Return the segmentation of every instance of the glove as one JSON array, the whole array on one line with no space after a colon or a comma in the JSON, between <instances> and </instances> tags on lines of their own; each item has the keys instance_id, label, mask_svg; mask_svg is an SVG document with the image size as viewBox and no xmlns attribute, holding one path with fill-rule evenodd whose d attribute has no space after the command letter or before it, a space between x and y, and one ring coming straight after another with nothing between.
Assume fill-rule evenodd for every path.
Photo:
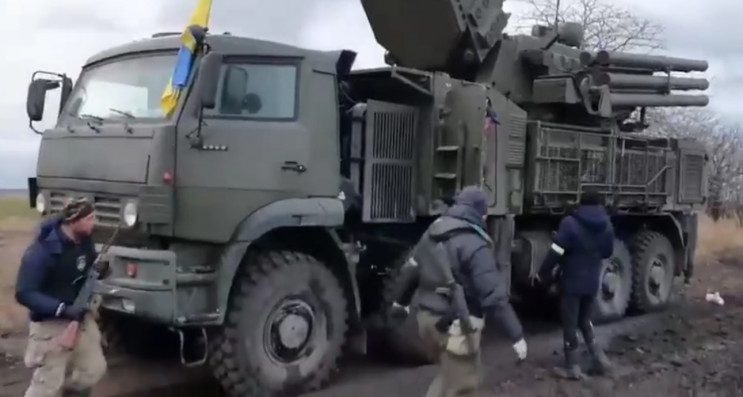
<instances>
[{"instance_id":1,"label":"glove","mask_svg":"<svg viewBox=\"0 0 743 397\"><path fill-rule=\"evenodd\" d=\"M524 360L527 356L527 345L524 339L522 338L512 346L517 355L519 359L520 360Z\"/></svg>"},{"instance_id":2,"label":"glove","mask_svg":"<svg viewBox=\"0 0 743 397\"><path fill-rule=\"evenodd\" d=\"M66 306L62 312L62 317L74 321L81 321L86 313L88 309L71 306Z\"/></svg>"}]
</instances>

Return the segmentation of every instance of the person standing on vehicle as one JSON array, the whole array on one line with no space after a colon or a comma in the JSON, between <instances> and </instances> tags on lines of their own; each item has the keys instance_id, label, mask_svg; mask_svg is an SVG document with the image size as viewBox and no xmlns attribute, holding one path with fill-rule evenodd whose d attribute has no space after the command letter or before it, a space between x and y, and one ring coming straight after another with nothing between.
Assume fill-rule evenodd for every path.
<instances>
[{"instance_id":1,"label":"person standing on vehicle","mask_svg":"<svg viewBox=\"0 0 743 397\"><path fill-rule=\"evenodd\" d=\"M593 372L604 373L610 369L611 365L604 352L596 342L591 317L600 284L602 260L610 258L613 252L614 232L610 219L598 193L594 192L586 192L581 195L579 208L572 214L562 219L550 249L543 262L537 277L538 281L550 282L559 265L562 272L561 281L562 296L561 301L561 312L564 344L565 368L568 377L576 380L584 378L577 356L578 339L577 330L581 332L592 359Z\"/></svg>"},{"instance_id":2,"label":"person standing on vehicle","mask_svg":"<svg viewBox=\"0 0 743 397\"><path fill-rule=\"evenodd\" d=\"M439 359L439 373L428 389L426 397L463 396L475 396L480 383L480 339L486 314L492 316L503 328L520 360L526 359L527 349L521 324L509 302L506 290L506 281L499 271L492 248L492 241L486 232L487 197L479 187L470 186L463 189L454 199L454 203L445 214L431 224L414 249L410 258L401 270L400 283L394 287L392 317L403 316L408 312L411 301L419 308L417 318L420 337ZM470 334L472 346L467 345L458 320L453 320L451 300L439 291L448 285L438 265L449 266L455 281L462 286L474 333Z\"/></svg>"},{"instance_id":3,"label":"person standing on vehicle","mask_svg":"<svg viewBox=\"0 0 743 397\"><path fill-rule=\"evenodd\" d=\"M95 221L95 209L92 203L84 199L77 199L69 202L63 209L61 215L41 223L38 234L24 253L16 282L16 300L30 311L29 339L24 359L25 365L35 370L24 397L55 397L62 389L62 396L90 396L91 389L105 374L107 366L101 347L101 335L93 316L84 309L75 308L71 306L84 283L87 274L95 261L97 254L91 235ZM70 321L80 320L80 335L74 350L68 350L59 345L56 339L63 333ZM109 267L104 263L99 268L102 278L106 276Z\"/></svg>"}]
</instances>

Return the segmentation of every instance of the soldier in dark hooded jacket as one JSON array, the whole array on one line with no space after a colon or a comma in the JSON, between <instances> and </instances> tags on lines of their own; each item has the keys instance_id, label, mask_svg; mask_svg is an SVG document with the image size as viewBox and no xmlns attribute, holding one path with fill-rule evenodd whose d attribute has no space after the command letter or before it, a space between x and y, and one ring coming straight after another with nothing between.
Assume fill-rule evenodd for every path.
<instances>
[{"instance_id":1,"label":"soldier in dark hooded jacket","mask_svg":"<svg viewBox=\"0 0 743 397\"><path fill-rule=\"evenodd\" d=\"M562 292L561 313L563 329L565 364L569 377L576 379L584 378L577 361L578 336L576 331L580 329L593 360L593 369L598 372L604 372L610 368L610 363L601 348L596 344L591 317L599 288L602 265L602 260L610 258L613 252L614 232L610 219L599 195L594 192L586 192L581 197L579 208L572 214L562 219L550 249L539 271L538 279L545 282L551 279L558 265L561 269L561 286Z\"/></svg>"},{"instance_id":2,"label":"soldier in dark hooded jacket","mask_svg":"<svg viewBox=\"0 0 743 397\"><path fill-rule=\"evenodd\" d=\"M410 258L401 271L401 278L393 297L395 308L407 308L412 301L419 308L417 319L421 338L440 358L440 372L429 388L426 397L451 396L475 396L479 383L479 342L485 315L492 316L503 329L510 340L519 358L523 360L528 352L521 324L510 304L506 292L507 281L498 270L492 248L492 241L486 232L487 198L483 191L476 187L466 187L455 198L455 204L429 227L416 246ZM471 322L475 331L469 340L474 346L468 345L458 320L451 318L452 304L449 298L437 290L447 286L435 262L444 259L444 266L450 266L454 278L463 288Z\"/></svg>"}]
</instances>

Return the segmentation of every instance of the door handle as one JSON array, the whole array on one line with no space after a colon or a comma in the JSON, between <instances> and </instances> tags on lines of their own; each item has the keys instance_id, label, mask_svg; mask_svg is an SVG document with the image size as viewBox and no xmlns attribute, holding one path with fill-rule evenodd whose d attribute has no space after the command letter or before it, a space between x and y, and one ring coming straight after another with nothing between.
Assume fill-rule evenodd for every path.
<instances>
[{"instance_id":1,"label":"door handle","mask_svg":"<svg viewBox=\"0 0 743 397\"><path fill-rule=\"evenodd\" d=\"M281 169L287 171L294 171L298 173L304 173L307 169L305 166L295 161L285 161L282 166Z\"/></svg>"}]
</instances>

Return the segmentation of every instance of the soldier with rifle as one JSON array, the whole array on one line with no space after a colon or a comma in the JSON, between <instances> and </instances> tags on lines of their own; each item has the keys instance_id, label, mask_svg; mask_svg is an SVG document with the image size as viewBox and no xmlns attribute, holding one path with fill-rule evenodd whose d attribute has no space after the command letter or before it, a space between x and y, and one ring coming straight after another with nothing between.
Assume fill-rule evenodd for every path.
<instances>
[{"instance_id":1,"label":"soldier with rifle","mask_svg":"<svg viewBox=\"0 0 743 397\"><path fill-rule=\"evenodd\" d=\"M479 187L471 186L463 189L454 199L454 203L445 214L431 224L414 249L406 264L402 267L400 282L395 288L390 316L394 318L408 313L411 302L418 307L417 321L420 335L426 345L440 358L438 375L428 389L426 397L465 396L475 396L480 383L480 339L484 324L484 315L491 315L505 330L519 359L526 359L527 349L521 324L508 300L505 287L507 282L500 273L492 249L492 240L486 233L487 197Z\"/></svg>"},{"instance_id":2,"label":"soldier with rifle","mask_svg":"<svg viewBox=\"0 0 743 397\"><path fill-rule=\"evenodd\" d=\"M62 391L62 396L90 396L91 389L105 374L107 366L101 347L101 335L93 316L89 311L95 281L106 276L109 270L106 262L100 262L91 235L95 221L95 209L93 204L84 199L74 199L63 208L61 215L41 223L38 233L23 256L16 284L16 300L30 311L29 339L24 360L27 366L34 369L33 376L24 397L55 397Z\"/></svg>"}]
</instances>

